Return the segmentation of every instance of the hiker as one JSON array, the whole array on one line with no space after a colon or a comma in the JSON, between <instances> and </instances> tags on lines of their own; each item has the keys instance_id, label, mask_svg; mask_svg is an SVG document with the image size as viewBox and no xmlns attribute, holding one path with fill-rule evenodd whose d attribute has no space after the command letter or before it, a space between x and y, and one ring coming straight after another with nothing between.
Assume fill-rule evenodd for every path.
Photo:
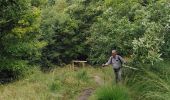
<instances>
[{"instance_id":1,"label":"hiker","mask_svg":"<svg viewBox=\"0 0 170 100\"><path fill-rule=\"evenodd\" d=\"M113 71L114 69L116 83L120 82L121 80L121 75L122 71L121 67L122 69L122 64L126 62L124 60L119 54L118 56L116 50L112 50L112 55L109 59L107 63L102 65L103 67L107 65L112 64L113 66Z\"/></svg>"}]
</instances>

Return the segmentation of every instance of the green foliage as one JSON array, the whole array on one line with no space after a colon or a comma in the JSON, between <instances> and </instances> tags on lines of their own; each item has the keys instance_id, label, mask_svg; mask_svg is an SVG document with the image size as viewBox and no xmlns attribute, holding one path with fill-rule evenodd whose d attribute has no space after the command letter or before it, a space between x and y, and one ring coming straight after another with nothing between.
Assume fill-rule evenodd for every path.
<instances>
[{"instance_id":1,"label":"green foliage","mask_svg":"<svg viewBox=\"0 0 170 100\"><path fill-rule=\"evenodd\" d=\"M134 61L145 62L154 63L154 62L159 61L161 57L168 57L169 45L169 39L168 41L169 33L169 12L169 8L168 4L166 0L151 1L135 0L126 0L128 1L120 0L108 0L100 1L96 0L94 1L82 0L78 1L56 0L52 0L47 7L43 9L43 18L41 28L44 34L44 40L48 42L48 44L43 50L43 54L42 61L44 66L51 66L55 64L69 63L72 59L86 59L92 64L100 64L105 62L112 49L117 49L119 52L119 54L128 56L133 55ZM139 41L144 39L144 46L140 45ZM144 48L145 52L142 51Z\"/></svg>"},{"instance_id":2,"label":"green foliage","mask_svg":"<svg viewBox=\"0 0 170 100\"><path fill-rule=\"evenodd\" d=\"M131 72L131 75L128 75L128 78L126 83L129 88L134 91L133 98L139 100L167 100L169 99L170 87L170 80L169 82L170 70L169 61L167 61L163 62L154 64L154 66L150 67L152 66L148 65L150 66L144 65L151 68L149 69L147 69L136 72L137 73Z\"/></svg>"},{"instance_id":3,"label":"green foliage","mask_svg":"<svg viewBox=\"0 0 170 100\"><path fill-rule=\"evenodd\" d=\"M111 5L107 7L103 7L103 14L99 17L97 18L97 22L92 25L91 30L91 37L87 39L91 47L89 61L91 61L93 64L98 63L100 64L104 62L106 57L108 57L105 55L109 55L111 50L113 49L117 49L120 53L120 54L127 55L132 54L132 42L134 38L140 36L138 35L143 34L142 26L138 24L134 23L134 19L133 16L134 11L133 10L137 9L141 6L140 5L134 2L132 3L130 3L130 1L125 2L123 1L118 1L114 0L116 1L112 1ZM134 7L132 6L135 5Z\"/></svg>"},{"instance_id":4,"label":"green foliage","mask_svg":"<svg viewBox=\"0 0 170 100\"><path fill-rule=\"evenodd\" d=\"M165 0L151 1L145 2L142 0L141 1L135 0L126 0L128 1L120 0L116 0L112 1L108 0L104 0L106 5L102 6L103 10L103 14L102 15L97 17L97 22L94 23L90 29L91 29L91 34L87 41L90 45L90 49L89 60L92 64L99 64L103 63L108 56L112 48L113 49L117 49L121 55L125 55L128 56L133 54L133 56L135 60L133 61L146 62L143 60L148 60L147 62L152 63L153 63L160 60L160 57L168 57L169 40L167 39L169 36L169 26L168 17L170 13L168 9L169 9L169 3ZM163 54L162 56L160 55Z\"/></svg>"},{"instance_id":5,"label":"green foliage","mask_svg":"<svg viewBox=\"0 0 170 100\"><path fill-rule=\"evenodd\" d=\"M89 46L85 43L86 39L89 35L89 29L91 25L94 21L93 20L96 16L100 14L100 11L95 8L94 6L98 6L99 4L92 1L87 2L85 1L81 1L77 2L77 1L57 0L55 4L50 6L49 6L43 10L43 19L42 23L41 28L44 34L44 40L48 42L48 44L43 50L43 55L42 60L45 67L55 64L61 65L63 63L69 63L71 60L76 59L86 59L87 57L87 50L89 50Z\"/></svg>"},{"instance_id":6,"label":"green foliage","mask_svg":"<svg viewBox=\"0 0 170 100\"><path fill-rule=\"evenodd\" d=\"M168 55L168 51L167 53L169 47L167 44L168 40L165 38L169 36L169 31L167 34L167 25L169 25L167 21L167 16L169 16L168 13L170 13L167 9L169 9L169 7L166 2L167 1L158 1L158 2L151 4L146 8L149 12L147 12L147 18L143 19L143 26L145 27L145 31L144 35L137 40L135 38L133 41L133 49L136 56L138 56L138 58L136 60L147 63L149 62L153 64L153 63L158 61L161 60L161 57L165 57ZM163 56L160 55L164 54L163 55ZM165 20L166 18L166 22Z\"/></svg>"},{"instance_id":7,"label":"green foliage","mask_svg":"<svg viewBox=\"0 0 170 100\"><path fill-rule=\"evenodd\" d=\"M100 87L97 91L96 89L96 100L131 100L129 95L128 92L128 91L125 87L121 86L106 86L101 88Z\"/></svg>"},{"instance_id":8,"label":"green foliage","mask_svg":"<svg viewBox=\"0 0 170 100\"><path fill-rule=\"evenodd\" d=\"M160 49L162 45L164 42L164 40L162 34L160 34L161 29L162 29L161 25L157 25L156 23L149 23L146 25L147 29L145 31L144 35L137 40L138 39L134 39L132 43L133 45L133 56L135 60L134 61L142 63L151 63L153 65L154 62L159 62L157 61L162 60L161 58L161 54Z\"/></svg>"},{"instance_id":9,"label":"green foliage","mask_svg":"<svg viewBox=\"0 0 170 100\"><path fill-rule=\"evenodd\" d=\"M28 66L33 66L36 62L41 63L42 66L47 67L58 65L67 64L76 59L83 60L87 60L91 64L99 64L104 63L110 54L111 49L116 49L120 55L125 56L132 57L133 61L131 64L132 67L137 67L141 70L136 71L125 69L126 85L134 92L133 96L135 100L168 100L170 93L170 74L169 63L166 64L158 61L170 57L170 5L169 0L16 0L0 0L1 11L0 18L0 74L2 76L5 71L8 76L12 73L15 78L29 70L34 68ZM32 79L28 80L31 84L39 81L39 85L30 88L31 91L35 89L35 93L43 91L43 94L39 94L40 98L51 99L61 98L63 99L72 98L79 93L80 89L91 86L96 88L94 79L88 76L91 70L81 70L76 72L72 71L59 69L59 71L49 76L38 74L34 75ZM119 86L108 86L97 90L96 97L100 100L130 100L129 92L126 88ZM107 72L104 72L102 77L110 82L112 81L112 70L108 69ZM96 75L98 70L93 69L94 73L92 76ZM49 80L41 85L44 79ZM59 93L64 94L59 96L53 95ZM49 93L45 94L47 90ZM65 97L69 92L69 95ZM29 96L25 96L26 99ZM21 97L19 92L19 97Z\"/></svg>"},{"instance_id":10,"label":"green foliage","mask_svg":"<svg viewBox=\"0 0 170 100\"><path fill-rule=\"evenodd\" d=\"M48 1L49 0L31 0L32 7L33 6L38 7L42 7L46 5Z\"/></svg>"},{"instance_id":11,"label":"green foliage","mask_svg":"<svg viewBox=\"0 0 170 100\"><path fill-rule=\"evenodd\" d=\"M28 63L32 62L36 60L40 57L41 54L40 49L41 48L45 45L45 42L43 42L39 41L39 40L41 36L39 28L41 19L40 16L41 12L39 8L32 5L30 0L23 0L13 1L7 0L3 1L1 0L0 3L2 8L0 11L1 12L0 19L0 67L0 72L6 70L17 72L16 75L21 74L23 70L27 67L28 67Z\"/></svg>"}]
</instances>

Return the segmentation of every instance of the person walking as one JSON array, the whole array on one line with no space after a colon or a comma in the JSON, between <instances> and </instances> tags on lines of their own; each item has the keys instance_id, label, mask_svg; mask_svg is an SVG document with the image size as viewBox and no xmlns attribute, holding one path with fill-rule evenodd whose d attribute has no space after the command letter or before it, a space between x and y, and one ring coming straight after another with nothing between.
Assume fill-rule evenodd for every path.
<instances>
[{"instance_id":1,"label":"person walking","mask_svg":"<svg viewBox=\"0 0 170 100\"><path fill-rule=\"evenodd\" d=\"M101 65L104 66L102 67L112 64L113 66L113 71L114 69L116 83L120 82L121 80L122 69L120 68L122 68L122 64L126 63L125 62L123 58L119 55L118 55L116 50L112 50L112 55L109 59L107 63Z\"/></svg>"}]
</instances>

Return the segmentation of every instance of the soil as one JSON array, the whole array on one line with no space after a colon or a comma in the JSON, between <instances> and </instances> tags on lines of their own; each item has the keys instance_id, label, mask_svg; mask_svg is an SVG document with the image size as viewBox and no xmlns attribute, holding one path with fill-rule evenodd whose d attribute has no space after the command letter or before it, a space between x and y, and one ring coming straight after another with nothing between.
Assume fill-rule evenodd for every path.
<instances>
[{"instance_id":1,"label":"soil","mask_svg":"<svg viewBox=\"0 0 170 100\"><path fill-rule=\"evenodd\" d=\"M88 88L84 90L80 93L80 95L77 100L88 100L88 99L92 94L94 91L94 89L90 88ZM103 85L104 83L104 81L97 75L95 76L94 77L95 82L99 85Z\"/></svg>"},{"instance_id":2,"label":"soil","mask_svg":"<svg viewBox=\"0 0 170 100\"><path fill-rule=\"evenodd\" d=\"M88 99L94 91L95 90L91 88L87 88L89 89L86 89L82 91L80 96L79 96L77 100L88 100Z\"/></svg>"}]
</instances>

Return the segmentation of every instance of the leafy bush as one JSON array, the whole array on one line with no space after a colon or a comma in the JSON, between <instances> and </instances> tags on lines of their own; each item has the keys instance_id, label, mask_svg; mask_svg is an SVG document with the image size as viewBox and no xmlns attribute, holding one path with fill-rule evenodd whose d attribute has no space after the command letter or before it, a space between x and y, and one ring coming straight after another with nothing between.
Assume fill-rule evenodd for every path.
<instances>
[{"instance_id":1,"label":"leafy bush","mask_svg":"<svg viewBox=\"0 0 170 100\"><path fill-rule=\"evenodd\" d=\"M0 7L1 5L2 9L0 9L1 14L0 17L0 72L6 71L14 72L16 76L22 73L22 71L27 70L26 68L32 63L36 61L40 58L41 53L40 50L45 44L46 43L38 40L41 38L40 29L39 31L40 22L41 18L40 17L41 12L39 8L32 5L31 0L21 0L15 1L7 0L5 1L3 0L0 1ZM10 73L5 73L8 74Z\"/></svg>"},{"instance_id":2,"label":"leafy bush","mask_svg":"<svg viewBox=\"0 0 170 100\"><path fill-rule=\"evenodd\" d=\"M52 66L54 64L61 65L64 63L69 63L74 59L85 60L87 57L87 52L89 48L88 44L86 43L86 39L89 35L90 34L89 29L91 25L95 22L94 20L96 16L100 14L100 9L95 8L99 6L99 2L93 1L77 1L59 0L55 0L56 3L47 7L43 9L43 15L42 13L43 18L42 25L41 23L41 28L44 34L43 39L48 42L48 44L43 50L43 55L42 60L43 66L48 67Z\"/></svg>"},{"instance_id":3,"label":"leafy bush","mask_svg":"<svg viewBox=\"0 0 170 100\"><path fill-rule=\"evenodd\" d=\"M133 57L135 62L144 63L151 63L153 65L154 63L159 61L162 60L161 57L161 51L160 53L161 46L162 46L164 42L162 34L160 33L162 29L162 26L158 24L158 25L155 23L147 23L146 21L146 26L148 28L144 31L146 31L143 36L138 39L134 39L132 43L133 45Z\"/></svg>"},{"instance_id":4,"label":"leafy bush","mask_svg":"<svg viewBox=\"0 0 170 100\"><path fill-rule=\"evenodd\" d=\"M111 49L116 49L118 50L120 54L128 56L133 54L134 59L137 59L135 60L143 63L144 62L148 62L153 64L154 62L159 61L161 57L168 57L169 51L169 39L168 41L169 35L169 17L168 17L170 13L168 9L170 8L169 6L169 2L167 0L163 0L145 2L134 0L129 0L125 1L119 0L109 1L111 0L107 0L105 1L106 5L101 7L103 10L103 14L97 17L97 21L91 26L90 31L91 29L91 34L89 38L87 38L87 41L90 45L90 51L88 57L89 61L93 64L100 64L106 61L105 59L108 58L109 52L110 54Z\"/></svg>"}]
</instances>

